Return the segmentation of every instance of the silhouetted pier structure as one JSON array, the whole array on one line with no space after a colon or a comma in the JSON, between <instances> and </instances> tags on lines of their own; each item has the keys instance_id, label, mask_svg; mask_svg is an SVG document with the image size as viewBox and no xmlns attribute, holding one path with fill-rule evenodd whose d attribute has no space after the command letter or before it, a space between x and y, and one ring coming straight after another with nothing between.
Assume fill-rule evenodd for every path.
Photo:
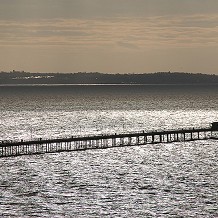
<instances>
[{"instance_id":1,"label":"silhouetted pier structure","mask_svg":"<svg viewBox=\"0 0 218 218\"><path fill-rule=\"evenodd\" d=\"M125 133L119 134L103 135L85 136L65 138L55 139L49 139L45 140L41 139L38 140L13 142L2 141L0 144L0 157L4 157L24 155L39 154L61 152L74 151L78 151L90 149L103 149L115 147L133 146L140 145L160 143L165 143L178 142L199 140L214 139L218 139L218 122L212 123L211 127L207 128L199 128L171 130L145 132L145 131L123 134Z\"/></svg>"}]
</instances>

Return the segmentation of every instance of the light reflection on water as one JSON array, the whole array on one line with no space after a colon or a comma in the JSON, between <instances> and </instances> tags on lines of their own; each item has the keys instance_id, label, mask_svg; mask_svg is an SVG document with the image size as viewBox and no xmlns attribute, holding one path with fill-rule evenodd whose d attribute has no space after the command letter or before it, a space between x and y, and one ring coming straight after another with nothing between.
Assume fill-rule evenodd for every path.
<instances>
[{"instance_id":1,"label":"light reflection on water","mask_svg":"<svg viewBox=\"0 0 218 218\"><path fill-rule=\"evenodd\" d=\"M70 112L66 111L52 111L48 113L43 111L35 113L31 111L21 112L2 112L1 127L4 130L0 132L0 137L3 139L23 139L27 140L32 138L63 137L68 136L113 133L148 130L157 130L181 128L204 127L208 127L209 124L215 120L218 120L218 113L215 111L204 111L200 110L194 111L172 111L168 110L158 111L136 110L120 111L116 110L102 111L97 111L91 110L89 111L74 111Z\"/></svg>"},{"instance_id":2,"label":"light reflection on water","mask_svg":"<svg viewBox=\"0 0 218 218\"><path fill-rule=\"evenodd\" d=\"M3 217L131 217L217 217L217 201L217 141L208 140L195 142L149 145L78 152L17 157L0 159L0 211ZM1 127L0 138L5 139L28 139L32 137L55 137L67 135L146 130L159 129L170 129L206 125L218 119L217 105L218 93L215 88L182 89L162 87L158 92L157 87L146 87L127 89L110 87L105 90L98 86L97 91L92 87L86 89L71 87L61 89L57 87L33 88L29 87L28 93L21 88L13 87L7 87L0 94Z\"/></svg>"},{"instance_id":3,"label":"light reflection on water","mask_svg":"<svg viewBox=\"0 0 218 218\"><path fill-rule=\"evenodd\" d=\"M1 162L4 167L0 169L1 177L1 209L4 213L5 217L9 216L26 217L36 216L41 217L85 217L113 217L117 216L122 217L128 217L132 215L135 217L163 216L167 217L171 216L198 217L211 217L217 213L217 144L211 141L204 142L149 145L127 148L118 148L103 150L97 150L81 152L42 155L37 156L2 159Z\"/></svg>"}]
</instances>

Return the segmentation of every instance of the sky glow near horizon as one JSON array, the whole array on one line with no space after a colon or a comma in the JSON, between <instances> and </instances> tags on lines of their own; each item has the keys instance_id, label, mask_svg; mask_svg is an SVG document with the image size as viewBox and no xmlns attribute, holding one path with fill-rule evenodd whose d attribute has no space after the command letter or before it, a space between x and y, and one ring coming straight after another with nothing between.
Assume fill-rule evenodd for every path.
<instances>
[{"instance_id":1,"label":"sky glow near horizon","mask_svg":"<svg viewBox=\"0 0 218 218\"><path fill-rule=\"evenodd\" d=\"M0 0L0 71L21 70L35 72L73 72L84 71L88 72L135 73L166 71L177 71L207 73L213 73L218 74L218 0L212 0L99 0Z\"/></svg>"}]
</instances>

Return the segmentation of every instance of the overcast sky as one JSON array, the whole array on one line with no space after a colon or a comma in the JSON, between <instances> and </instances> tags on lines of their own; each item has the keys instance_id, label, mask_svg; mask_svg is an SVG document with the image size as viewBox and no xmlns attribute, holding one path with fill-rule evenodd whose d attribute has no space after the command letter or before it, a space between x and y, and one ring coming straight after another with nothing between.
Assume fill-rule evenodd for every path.
<instances>
[{"instance_id":1,"label":"overcast sky","mask_svg":"<svg viewBox=\"0 0 218 218\"><path fill-rule=\"evenodd\" d=\"M136 73L166 71L177 71L209 73L218 73L218 0L0 0L0 71L21 70L35 72L73 72L84 71L89 72L93 71L118 73Z\"/></svg>"}]
</instances>

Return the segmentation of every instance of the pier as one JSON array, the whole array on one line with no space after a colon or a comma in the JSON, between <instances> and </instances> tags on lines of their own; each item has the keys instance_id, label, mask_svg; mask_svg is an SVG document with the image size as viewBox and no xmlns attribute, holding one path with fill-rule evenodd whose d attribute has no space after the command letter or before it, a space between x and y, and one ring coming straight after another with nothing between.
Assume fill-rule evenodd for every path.
<instances>
[{"instance_id":1,"label":"pier","mask_svg":"<svg viewBox=\"0 0 218 218\"><path fill-rule=\"evenodd\" d=\"M151 131L147 132L143 131L131 133L125 133L119 134L83 136L71 137L67 138L51 139L42 139L27 141L0 141L0 158L13 156L28 155L50 153L60 152L79 151L91 149L103 149L116 147L133 146L137 146L149 144L163 143L182 142L198 140L218 139L218 122L214 123L208 128L199 128L183 129L173 130L155 131Z\"/></svg>"}]
</instances>

